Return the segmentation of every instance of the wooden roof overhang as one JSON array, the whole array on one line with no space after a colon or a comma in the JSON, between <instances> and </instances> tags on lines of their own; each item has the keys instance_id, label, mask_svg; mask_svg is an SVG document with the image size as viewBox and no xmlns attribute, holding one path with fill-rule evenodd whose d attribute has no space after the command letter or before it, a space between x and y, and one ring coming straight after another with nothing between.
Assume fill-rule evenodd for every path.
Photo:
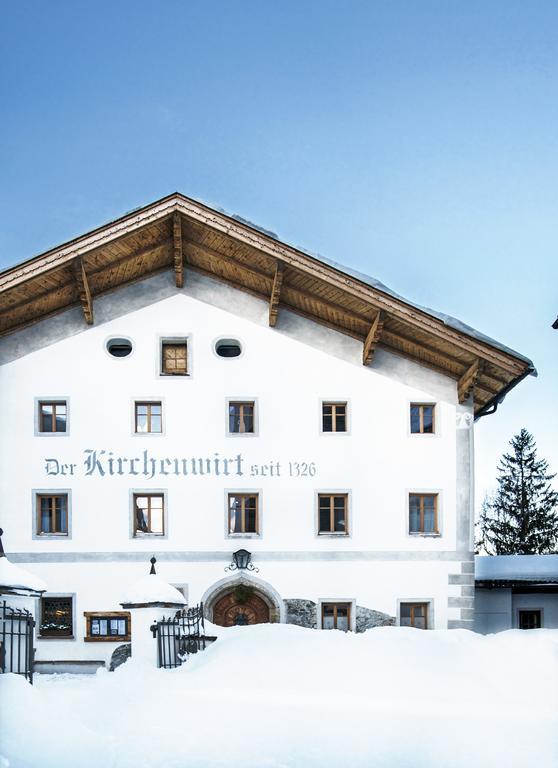
<instances>
[{"instance_id":1,"label":"wooden roof overhang","mask_svg":"<svg viewBox=\"0 0 558 768\"><path fill-rule=\"evenodd\" d=\"M371 365L377 345L455 378L460 403L473 394L476 417L496 408L507 392L535 368L526 358L448 325L439 318L351 274L291 246L248 223L176 193L126 215L65 244L0 273L0 335L8 334L78 304L82 307L85 323L94 324L94 297L164 270L173 270L177 287L184 286L189 269L228 283L269 302L269 325L275 327L282 307L362 341L364 365Z\"/></svg>"}]
</instances>

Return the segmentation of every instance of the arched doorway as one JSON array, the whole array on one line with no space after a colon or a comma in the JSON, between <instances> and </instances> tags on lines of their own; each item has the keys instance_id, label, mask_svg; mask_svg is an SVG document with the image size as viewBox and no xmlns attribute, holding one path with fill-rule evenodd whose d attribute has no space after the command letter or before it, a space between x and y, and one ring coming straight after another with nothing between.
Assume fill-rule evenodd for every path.
<instances>
[{"instance_id":1,"label":"arched doorway","mask_svg":"<svg viewBox=\"0 0 558 768\"><path fill-rule=\"evenodd\" d=\"M271 623L284 621L284 605L280 595L270 584L251 574L241 572L220 580L210 586L202 596L205 617L208 621L221 626L231 626L241 623Z\"/></svg>"},{"instance_id":2,"label":"arched doorway","mask_svg":"<svg viewBox=\"0 0 558 768\"><path fill-rule=\"evenodd\" d=\"M249 625L270 622L269 608L265 601L252 589L243 585L238 585L234 589L218 599L213 608L213 622L218 625L228 627L238 625Z\"/></svg>"}]
</instances>

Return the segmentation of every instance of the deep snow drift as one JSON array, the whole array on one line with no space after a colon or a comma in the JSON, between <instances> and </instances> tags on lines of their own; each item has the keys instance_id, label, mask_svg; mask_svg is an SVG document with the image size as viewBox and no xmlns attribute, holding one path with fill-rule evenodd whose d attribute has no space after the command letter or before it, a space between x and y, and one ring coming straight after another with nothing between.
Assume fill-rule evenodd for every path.
<instances>
[{"instance_id":1,"label":"deep snow drift","mask_svg":"<svg viewBox=\"0 0 558 768\"><path fill-rule=\"evenodd\" d=\"M175 670L147 669L132 660L112 674L102 670L94 676L38 675L34 687L15 675L0 675L1 719L0 768L175 768L219 766L251 768L324 768L349 765L358 768L472 768L528 768L555 768L558 764L558 630L511 631L485 637L466 631L423 631L404 628L378 628L361 635L314 631L286 625L263 625L219 630L219 641Z\"/></svg>"}]
</instances>

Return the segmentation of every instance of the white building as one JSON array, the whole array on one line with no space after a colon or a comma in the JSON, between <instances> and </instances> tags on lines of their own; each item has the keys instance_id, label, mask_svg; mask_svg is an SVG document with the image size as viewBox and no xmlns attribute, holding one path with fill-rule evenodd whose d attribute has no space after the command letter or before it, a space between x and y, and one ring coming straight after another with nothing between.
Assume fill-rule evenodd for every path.
<instances>
[{"instance_id":1,"label":"white building","mask_svg":"<svg viewBox=\"0 0 558 768\"><path fill-rule=\"evenodd\" d=\"M105 660L129 634L129 616L119 607L126 587L148 572L150 556L157 556L157 573L181 590L191 605L203 599L208 619L224 624L271 620L361 630L379 623L399 623L432 628L473 627L474 581L473 542L473 418L493 411L513 386L535 369L526 358L449 317L407 302L373 279L284 244L271 234L176 193L0 274L0 383L3 401L0 459L3 492L2 523L8 556L47 582L48 589L41 601L37 658L45 660ZM252 568L229 569L234 551L249 550Z\"/></svg>"},{"instance_id":2,"label":"white building","mask_svg":"<svg viewBox=\"0 0 558 768\"><path fill-rule=\"evenodd\" d=\"M476 556L475 561L475 630L485 634L511 629L558 628L558 554L554 555L528 555Z\"/></svg>"}]
</instances>

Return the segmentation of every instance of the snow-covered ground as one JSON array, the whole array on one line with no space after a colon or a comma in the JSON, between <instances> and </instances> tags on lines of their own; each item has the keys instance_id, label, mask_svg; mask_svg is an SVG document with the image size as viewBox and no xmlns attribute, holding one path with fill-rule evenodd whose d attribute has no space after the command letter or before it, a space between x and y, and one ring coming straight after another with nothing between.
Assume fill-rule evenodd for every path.
<instances>
[{"instance_id":1,"label":"snow-covered ground","mask_svg":"<svg viewBox=\"0 0 558 768\"><path fill-rule=\"evenodd\" d=\"M558 764L558 630L510 631L485 637L465 631L422 631L405 628L378 628L361 635L314 631L286 625L263 625L219 630L219 641L175 671L145 668L132 660L113 673L102 671L95 676L37 675L34 687L15 675L1 675L1 768L197 768L218 767L267 768L329 768L340 765L355 768L498 768L555 768Z\"/></svg>"}]
</instances>

